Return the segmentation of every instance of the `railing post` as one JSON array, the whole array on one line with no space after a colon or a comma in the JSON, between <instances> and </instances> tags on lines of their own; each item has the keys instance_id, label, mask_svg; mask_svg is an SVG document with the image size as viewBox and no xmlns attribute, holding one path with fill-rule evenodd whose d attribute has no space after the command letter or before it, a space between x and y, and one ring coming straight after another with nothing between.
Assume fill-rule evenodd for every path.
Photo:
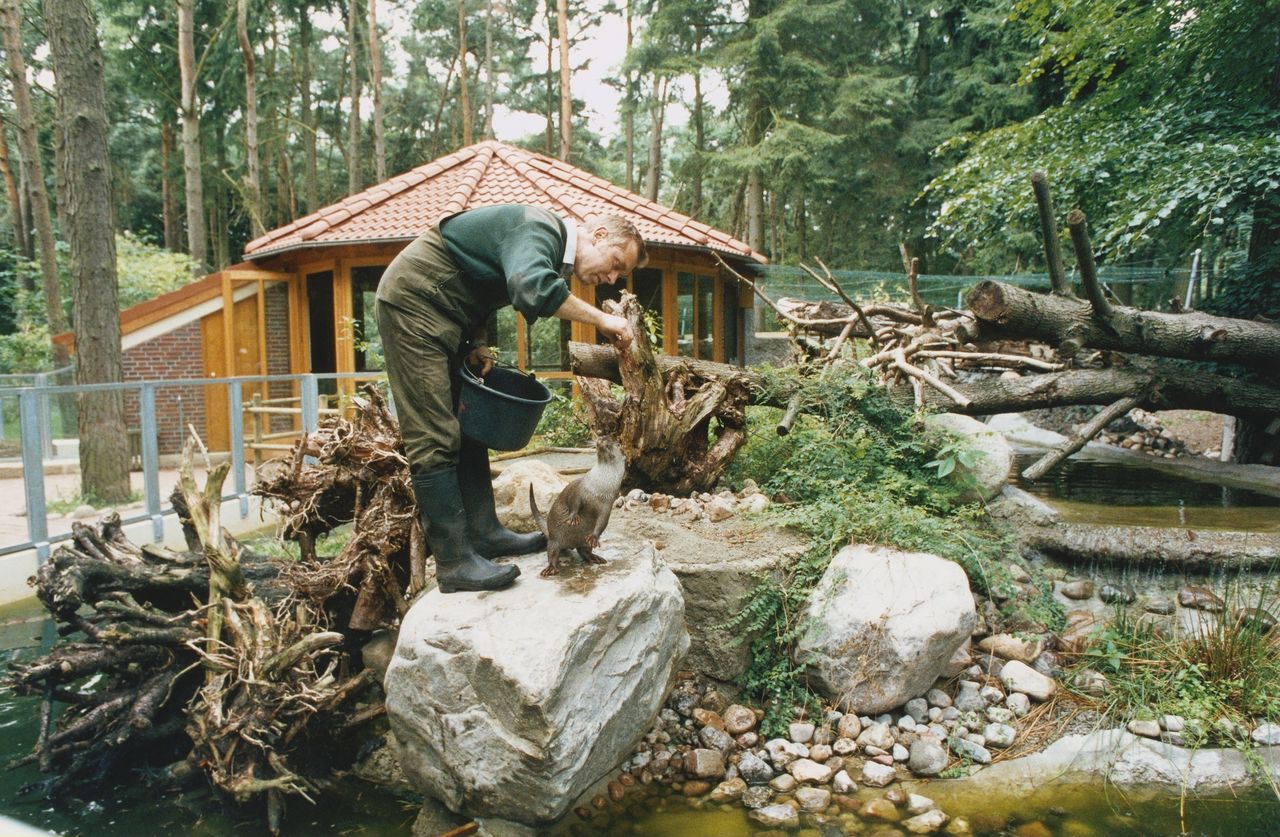
<instances>
[{"instance_id":1,"label":"railing post","mask_svg":"<svg viewBox=\"0 0 1280 837\"><path fill-rule=\"evenodd\" d=\"M318 378L313 374L306 374L301 377L300 388L300 402L302 414L302 428L305 433L312 433L318 429L319 396L318 391Z\"/></svg>"},{"instance_id":2,"label":"railing post","mask_svg":"<svg viewBox=\"0 0 1280 837\"><path fill-rule=\"evenodd\" d=\"M38 566L44 564L49 555L48 527L45 492L42 444L40 429L39 403L41 395L38 389L22 389L19 394L19 416L28 535L36 550Z\"/></svg>"},{"instance_id":3,"label":"railing post","mask_svg":"<svg viewBox=\"0 0 1280 837\"><path fill-rule=\"evenodd\" d=\"M142 465L144 477L145 509L151 520L153 528L153 541L160 542L164 537L164 526L161 505L158 469L159 465L158 432L156 416L156 389L153 383L143 382L139 394Z\"/></svg>"},{"instance_id":4,"label":"railing post","mask_svg":"<svg viewBox=\"0 0 1280 837\"><path fill-rule=\"evenodd\" d=\"M235 379L227 384L230 419L231 438L230 442L234 490L238 500L241 519L247 518L249 511L246 484L244 445L243 400L241 384Z\"/></svg>"},{"instance_id":5,"label":"railing post","mask_svg":"<svg viewBox=\"0 0 1280 837\"><path fill-rule=\"evenodd\" d=\"M52 458L54 453L52 441L51 410L47 389L48 385L48 374L44 373L34 375L34 385L39 393L38 406L39 435L41 454L43 458Z\"/></svg>"}]
</instances>

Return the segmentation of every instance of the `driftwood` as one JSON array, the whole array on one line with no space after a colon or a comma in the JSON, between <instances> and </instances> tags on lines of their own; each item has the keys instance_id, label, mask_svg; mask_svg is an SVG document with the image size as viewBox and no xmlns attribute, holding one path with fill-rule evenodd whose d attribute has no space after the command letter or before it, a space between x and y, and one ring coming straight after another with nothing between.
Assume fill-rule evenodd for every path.
<instances>
[{"instance_id":1,"label":"driftwood","mask_svg":"<svg viewBox=\"0 0 1280 837\"><path fill-rule=\"evenodd\" d=\"M354 401L350 419L335 415L323 419L318 430L300 440L286 458L267 463L252 492L273 502L283 519L281 537L299 543L301 559L281 564L281 571L289 586L318 610L333 610L343 613L347 628L370 631L391 624L406 612L410 599L426 585L426 543L419 523L398 427L376 386L368 384ZM352 535L336 557L321 558L314 547L317 539L340 525L353 523Z\"/></svg>"},{"instance_id":2,"label":"driftwood","mask_svg":"<svg viewBox=\"0 0 1280 837\"><path fill-rule=\"evenodd\" d=\"M274 565L242 547L221 528L218 517L225 466L212 467L204 487L198 487L193 470L194 444L187 444L179 482L180 506L198 553L177 553L158 547L138 547L124 538L117 515L108 516L97 530L77 523L72 541L56 550L34 578L39 598L57 622L59 635L81 634L73 641L61 641L35 662L11 663L4 682L17 693L41 697L39 735L31 753L9 765L34 764L53 777L41 789L52 795L114 777L126 769L177 761L156 775L162 781L181 782L204 770L214 786L241 801L265 796L269 827L278 833L285 793L306 794L315 787L314 768L304 771L291 765L315 724L329 732L346 726L353 717L373 717L376 706L349 712L350 703L374 681L365 673L344 677L345 662L334 647L345 637L323 629L327 618L287 598ZM54 704L66 705L55 722Z\"/></svg>"},{"instance_id":3,"label":"driftwood","mask_svg":"<svg viewBox=\"0 0 1280 837\"><path fill-rule=\"evenodd\" d=\"M626 485L678 494L711 489L745 440L745 408L749 400L747 377L733 373L708 376L699 367L681 360L656 357L644 325L642 307L634 296L625 292L615 310L629 321L636 339L625 352L601 347L612 356L612 364L625 391L620 403L604 387L579 379L597 432L618 437L628 462Z\"/></svg>"}]
</instances>

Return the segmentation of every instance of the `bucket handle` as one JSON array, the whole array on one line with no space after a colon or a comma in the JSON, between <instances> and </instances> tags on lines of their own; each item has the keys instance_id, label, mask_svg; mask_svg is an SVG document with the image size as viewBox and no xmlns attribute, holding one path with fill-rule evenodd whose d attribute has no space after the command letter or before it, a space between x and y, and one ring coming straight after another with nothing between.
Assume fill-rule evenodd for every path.
<instances>
[{"instance_id":1,"label":"bucket handle","mask_svg":"<svg viewBox=\"0 0 1280 837\"><path fill-rule=\"evenodd\" d=\"M509 361L494 359L493 366L504 368L522 375L530 379L536 380L536 374L532 371L521 370L518 365ZM472 382L482 386L486 385L484 378L478 375L464 362L461 366L462 373L466 375Z\"/></svg>"}]
</instances>

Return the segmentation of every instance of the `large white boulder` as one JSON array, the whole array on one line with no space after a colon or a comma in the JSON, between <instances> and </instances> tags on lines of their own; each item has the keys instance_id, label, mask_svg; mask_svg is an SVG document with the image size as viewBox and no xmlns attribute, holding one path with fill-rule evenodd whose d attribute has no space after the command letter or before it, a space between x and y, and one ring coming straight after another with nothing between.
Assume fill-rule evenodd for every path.
<instances>
[{"instance_id":1,"label":"large white boulder","mask_svg":"<svg viewBox=\"0 0 1280 837\"><path fill-rule=\"evenodd\" d=\"M658 712L674 669L688 648L680 585L649 545L608 539L597 551L608 563L582 566L576 556L564 555L559 577L539 578L545 556L515 558L523 573L511 589L486 593L424 594L405 617L385 680L387 712L400 763L411 783L457 812L539 825L557 820L581 794L622 762Z\"/></svg>"},{"instance_id":2,"label":"large white boulder","mask_svg":"<svg viewBox=\"0 0 1280 837\"><path fill-rule=\"evenodd\" d=\"M521 532L537 531L537 526L532 516L529 501L529 485L533 484L536 501L541 512L545 516L555 498L570 481L553 467L545 462L535 459L521 459L507 465L493 483L496 513L503 524L514 531Z\"/></svg>"},{"instance_id":3,"label":"large white boulder","mask_svg":"<svg viewBox=\"0 0 1280 837\"><path fill-rule=\"evenodd\" d=\"M1001 492L1008 478L1014 462L1013 448L1001 433L995 431L982 422L969 416L951 413L940 413L927 416L925 422L928 429L944 432L959 438L975 456L971 467L959 462L952 473L955 478L972 482L971 499L990 500Z\"/></svg>"},{"instance_id":4,"label":"large white boulder","mask_svg":"<svg viewBox=\"0 0 1280 837\"><path fill-rule=\"evenodd\" d=\"M923 694L947 668L949 660L970 636L978 618L966 575L959 565L931 554L903 552L882 547L853 545L838 552L812 594L805 615L810 624L797 645L798 658L807 664L810 683L846 711L871 716L904 704L908 700Z\"/></svg>"}]
</instances>

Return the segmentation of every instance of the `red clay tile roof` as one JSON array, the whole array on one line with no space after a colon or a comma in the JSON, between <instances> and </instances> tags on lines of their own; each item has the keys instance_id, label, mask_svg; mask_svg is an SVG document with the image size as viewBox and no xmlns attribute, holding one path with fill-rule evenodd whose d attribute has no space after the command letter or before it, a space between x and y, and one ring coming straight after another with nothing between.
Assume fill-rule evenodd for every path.
<instances>
[{"instance_id":1,"label":"red clay tile roof","mask_svg":"<svg viewBox=\"0 0 1280 837\"><path fill-rule=\"evenodd\" d=\"M249 242L244 252L246 258L257 259L300 248L359 242L410 241L440 219L464 209L507 203L536 204L579 220L596 214L613 213L629 218L649 244L708 249L761 262L767 258L731 236L563 162L492 140L475 144L393 178Z\"/></svg>"}]
</instances>

